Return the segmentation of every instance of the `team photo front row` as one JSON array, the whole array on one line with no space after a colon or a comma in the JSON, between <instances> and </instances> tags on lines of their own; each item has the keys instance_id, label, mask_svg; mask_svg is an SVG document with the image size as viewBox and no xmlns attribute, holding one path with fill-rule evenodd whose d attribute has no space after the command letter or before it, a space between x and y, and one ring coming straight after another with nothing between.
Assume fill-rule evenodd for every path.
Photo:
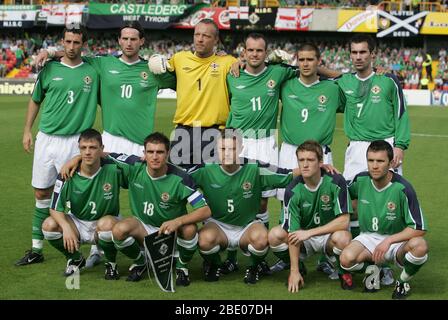
<instances>
[{"instance_id":1,"label":"team photo front row","mask_svg":"<svg viewBox=\"0 0 448 320\"><path fill-rule=\"evenodd\" d=\"M428 259L428 245L424 238L427 228L415 191L409 182L390 168L394 155L392 146L384 140L373 141L366 150L368 171L357 174L349 183L332 166L323 164L323 150L320 144L312 140L305 141L295 151L299 168L285 169L251 159L240 157L244 141L237 130L223 129L217 139L218 161L196 165L185 171L169 162L170 142L166 136L157 132L150 134L144 141L143 157L116 153L105 153L101 134L93 129L87 129L78 137L79 153L63 167L56 182L51 200L50 215L43 223L42 231L46 240L66 257L67 263L64 275L69 276L85 267L86 261L79 250L82 243L96 244L104 254L106 280L116 280L120 278L116 260L118 250L132 261L126 281L140 281L148 269L146 253L142 249L146 236L154 233L163 234L177 233L175 262L176 286L188 286L190 282L188 265L197 250L203 259L203 274L205 282L219 281L221 275L239 270L235 252L239 247L249 258L243 281L248 284L255 284L262 277L284 269L289 269L287 284L288 292L297 292L303 287L306 270L303 261L314 254L322 256L334 267L335 278L339 278L342 289L351 291L355 286L352 273L366 273L362 285L365 291L372 292L379 290L383 266L394 262L402 271L397 277L392 299L404 299L410 292L409 282ZM258 217L262 200L262 191L285 188L280 224L270 229ZM128 189L131 217L120 217L119 193L121 188ZM279 260L270 268L265 261L269 248ZM350 231L350 220L359 220L359 235ZM226 249L231 257L223 262L220 253ZM188 213L187 202L193 208Z\"/></svg>"}]
</instances>

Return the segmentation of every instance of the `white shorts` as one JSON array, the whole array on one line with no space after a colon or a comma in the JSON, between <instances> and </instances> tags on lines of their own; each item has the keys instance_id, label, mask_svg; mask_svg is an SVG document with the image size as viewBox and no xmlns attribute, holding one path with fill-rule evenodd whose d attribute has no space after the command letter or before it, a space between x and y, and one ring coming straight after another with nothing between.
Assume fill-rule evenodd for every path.
<instances>
[{"instance_id":1,"label":"white shorts","mask_svg":"<svg viewBox=\"0 0 448 320\"><path fill-rule=\"evenodd\" d=\"M151 225L147 224L146 224L139 219L138 218L134 218L141 223L147 233L147 235L149 235L155 232L158 232L160 228L159 227L155 227Z\"/></svg>"},{"instance_id":2,"label":"white shorts","mask_svg":"<svg viewBox=\"0 0 448 320\"><path fill-rule=\"evenodd\" d=\"M104 147L104 151L107 152L123 153L129 155L135 155L141 157L144 151L144 146L131 141L125 138L120 136L116 136L104 131L102 137Z\"/></svg>"},{"instance_id":3,"label":"white shorts","mask_svg":"<svg viewBox=\"0 0 448 320\"><path fill-rule=\"evenodd\" d=\"M76 226L80 236L80 244L88 243L91 244L95 244L95 234L98 220L92 221L87 221L78 219L78 218L71 213L68 213L68 215L72 220Z\"/></svg>"},{"instance_id":4,"label":"white shorts","mask_svg":"<svg viewBox=\"0 0 448 320\"><path fill-rule=\"evenodd\" d=\"M79 154L79 149L78 142L79 134L70 136L50 135L39 131L37 134L35 144L31 186L38 189L45 189L54 185L58 174L63 165L75 156Z\"/></svg>"},{"instance_id":5,"label":"white shorts","mask_svg":"<svg viewBox=\"0 0 448 320\"><path fill-rule=\"evenodd\" d=\"M357 174L361 172L368 171L367 161L366 154L368 148L371 142L367 141L350 141L345 153L345 162L343 176L348 182L354 179ZM394 138L392 137L384 140L393 146ZM402 164L394 171L401 175L402 175Z\"/></svg>"},{"instance_id":6,"label":"white shorts","mask_svg":"<svg viewBox=\"0 0 448 320\"><path fill-rule=\"evenodd\" d=\"M258 160L263 162L268 163L277 167L278 165L278 149L275 135L271 135L271 136L259 139L243 138L243 148L240 156L245 157L249 159ZM276 195L276 189L261 192L263 198L272 197Z\"/></svg>"},{"instance_id":7,"label":"white shorts","mask_svg":"<svg viewBox=\"0 0 448 320\"><path fill-rule=\"evenodd\" d=\"M296 152L298 146L289 144L290 143L283 142L281 146L279 158L279 167L289 169L293 169L298 167L298 163L297 159ZM323 156L323 164L329 164L333 165L332 153L330 148L326 145L322 145L323 151L324 151ZM284 195L285 189L283 188L277 188L277 200L284 201Z\"/></svg>"},{"instance_id":8,"label":"white shorts","mask_svg":"<svg viewBox=\"0 0 448 320\"><path fill-rule=\"evenodd\" d=\"M383 235L376 233L361 233L361 234L351 241L358 241L372 254L377 246L386 238L390 235ZM391 245L389 249L386 253L384 257L386 261L395 262L399 266L398 261L397 263L396 257L397 253L401 246L407 242L405 241L403 242L395 243Z\"/></svg>"},{"instance_id":9,"label":"white shorts","mask_svg":"<svg viewBox=\"0 0 448 320\"><path fill-rule=\"evenodd\" d=\"M309 238L310 239L304 241L303 244L305 248L305 252L300 251L300 259L305 259L315 254L316 253L324 253L326 256L326 245L331 235L332 234L326 234L322 235L316 236Z\"/></svg>"},{"instance_id":10,"label":"white shorts","mask_svg":"<svg viewBox=\"0 0 448 320\"><path fill-rule=\"evenodd\" d=\"M255 220L248 224L247 226L243 227L233 225L221 222L217 220L212 218L209 218L204 221L204 226L209 223L214 223L223 231L227 238L228 242L228 249L233 250L238 249L236 248L240 247L239 242L241 238L247 229L253 224L258 223L262 223L261 221L257 220Z\"/></svg>"}]
</instances>

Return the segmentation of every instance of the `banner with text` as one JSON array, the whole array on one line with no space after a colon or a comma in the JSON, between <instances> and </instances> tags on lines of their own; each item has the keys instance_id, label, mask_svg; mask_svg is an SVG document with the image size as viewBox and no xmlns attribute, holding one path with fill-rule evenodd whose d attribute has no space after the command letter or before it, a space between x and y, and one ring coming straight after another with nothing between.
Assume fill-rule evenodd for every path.
<instances>
[{"instance_id":1,"label":"banner with text","mask_svg":"<svg viewBox=\"0 0 448 320\"><path fill-rule=\"evenodd\" d=\"M338 10L338 20L337 31L342 32L357 32L376 33L378 28L377 19L377 10Z\"/></svg>"},{"instance_id":2,"label":"banner with text","mask_svg":"<svg viewBox=\"0 0 448 320\"><path fill-rule=\"evenodd\" d=\"M378 31L377 36L378 38L387 37L410 37L419 35L422 26L428 13L427 11L420 12L408 11L392 11L388 12L380 10L378 10Z\"/></svg>"},{"instance_id":3,"label":"banner with text","mask_svg":"<svg viewBox=\"0 0 448 320\"><path fill-rule=\"evenodd\" d=\"M277 11L278 8L268 7L269 8L259 7L235 7L229 6L230 29L235 30L274 30L276 21Z\"/></svg>"},{"instance_id":4,"label":"banner with text","mask_svg":"<svg viewBox=\"0 0 448 320\"><path fill-rule=\"evenodd\" d=\"M448 35L448 13L434 12L429 12L426 16L420 31L421 34L425 34L444 35L444 36Z\"/></svg>"},{"instance_id":5,"label":"banner with text","mask_svg":"<svg viewBox=\"0 0 448 320\"><path fill-rule=\"evenodd\" d=\"M33 5L0 5L0 28L33 28L35 20L36 17L37 7Z\"/></svg>"},{"instance_id":6,"label":"banner with text","mask_svg":"<svg viewBox=\"0 0 448 320\"><path fill-rule=\"evenodd\" d=\"M225 8L215 7L213 8L204 8L183 19L178 23L177 23L172 27L176 28L180 28L189 29L194 28L199 21L203 19L212 19L217 25L219 29L230 29L229 11Z\"/></svg>"},{"instance_id":7,"label":"banner with text","mask_svg":"<svg viewBox=\"0 0 448 320\"><path fill-rule=\"evenodd\" d=\"M61 4L55 5L43 5L39 13L39 22L46 22L47 25L59 25L78 24L82 24L82 19L83 13L85 9L85 5L81 4L69 4L65 5Z\"/></svg>"},{"instance_id":8,"label":"banner with text","mask_svg":"<svg viewBox=\"0 0 448 320\"><path fill-rule=\"evenodd\" d=\"M113 4L89 3L89 15L87 23L87 28L98 29L120 28L125 23L129 21L137 21L146 29L165 29L184 18L202 8L209 5L204 4L188 5L167 5L145 4Z\"/></svg>"}]
</instances>

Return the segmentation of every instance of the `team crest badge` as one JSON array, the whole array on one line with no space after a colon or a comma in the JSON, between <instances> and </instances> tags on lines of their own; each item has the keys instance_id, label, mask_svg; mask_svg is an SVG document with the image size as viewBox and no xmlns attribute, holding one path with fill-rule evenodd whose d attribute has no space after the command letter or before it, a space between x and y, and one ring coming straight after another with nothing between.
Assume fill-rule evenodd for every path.
<instances>
[{"instance_id":1,"label":"team crest badge","mask_svg":"<svg viewBox=\"0 0 448 320\"><path fill-rule=\"evenodd\" d=\"M162 243L162 244L159 249L159 253L162 255L165 255L168 250L169 249L167 244L166 243Z\"/></svg>"},{"instance_id":2,"label":"team crest badge","mask_svg":"<svg viewBox=\"0 0 448 320\"><path fill-rule=\"evenodd\" d=\"M396 208L396 204L393 202L388 202L387 205L387 209L388 207L389 211L394 211Z\"/></svg>"},{"instance_id":3,"label":"team crest badge","mask_svg":"<svg viewBox=\"0 0 448 320\"><path fill-rule=\"evenodd\" d=\"M251 183L246 181L246 183L245 181L242 185L242 187L244 191L248 191L252 188L252 184Z\"/></svg>"},{"instance_id":4,"label":"team crest badge","mask_svg":"<svg viewBox=\"0 0 448 320\"><path fill-rule=\"evenodd\" d=\"M90 85L88 84L92 83L92 78L90 76L86 76L84 79L85 84Z\"/></svg>"},{"instance_id":5,"label":"team crest badge","mask_svg":"<svg viewBox=\"0 0 448 320\"><path fill-rule=\"evenodd\" d=\"M103 190L106 192L109 192L110 191L112 187L110 183L105 183L103 186Z\"/></svg>"},{"instance_id":6,"label":"team crest badge","mask_svg":"<svg viewBox=\"0 0 448 320\"><path fill-rule=\"evenodd\" d=\"M377 85L376 85L372 87L371 92L375 94L379 94L381 90L381 88Z\"/></svg>"},{"instance_id":7,"label":"team crest badge","mask_svg":"<svg viewBox=\"0 0 448 320\"><path fill-rule=\"evenodd\" d=\"M217 63L213 62L210 66L212 69L212 71L217 71L219 67L219 65Z\"/></svg>"},{"instance_id":8,"label":"team crest badge","mask_svg":"<svg viewBox=\"0 0 448 320\"><path fill-rule=\"evenodd\" d=\"M321 196L321 200L324 204L328 204L330 201L330 197L327 195L325 194Z\"/></svg>"},{"instance_id":9,"label":"team crest badge","mask_svg":"<svg viewBox=\"0 0 448 320\"><path fill-rule=\"evenodd\" d=\"M144 71L140 73L140 77L144 80L147 80L148 78L148 73Z\"/></svg>"},{"instance_id":10,"label":"team crest badge","mask_svg":"<svg viewBox=\"0 0 448 320\"><path fill-rule=\"evenodd\" d=\"M162 192L161 198L163 202L167 202L170 198L170 197L169 193L165 192L163 194Z\"/></svg>"},{"instance_id":11,"label":"team crest badge","mask_svg":"<svg viewBox=\"0 0 448 320\"><path fill-rule=\"evenodd\" d=\"M327 101L327 97L324 95L320 95L318 98L318 100L320 103L321 104L325 104Z\"/></svg>"},{"instance_id":12,"label":"team crest badge","mask_svg":"<svg viewBox=\"0 0 448 320\"><path fill-rule=\"evenodd\" d=\"M275 87L276 83L273 79L271 79L266 83L268 84L266 84L268 88L273 89Z\"/></svg>"}]
</instances>

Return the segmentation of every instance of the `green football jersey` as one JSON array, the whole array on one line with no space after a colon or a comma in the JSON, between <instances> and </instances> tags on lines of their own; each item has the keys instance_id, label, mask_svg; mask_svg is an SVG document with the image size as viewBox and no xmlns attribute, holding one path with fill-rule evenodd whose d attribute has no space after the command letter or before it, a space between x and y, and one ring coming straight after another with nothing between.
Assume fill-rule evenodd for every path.
<instances>
[{"instance_id":1,"label":"green football jersey","mask_svg":"<svg viewBox=\"0 0 448 320\"><path fill-rule=\"evenodd\" d=\"M390 74L378 75L374 73L366 79L360 80L356 73L351 74L345 74L336 80L343 92L346 100L344 114L344 129L348 138L353 141L372 141L394 137L394 145L403 149L407 149L410 142L410 131L408 114L402 90L396 77Z\"/></svg>"},{"instance_id":2,"label":"green football jersey","mask_svg":"<svg viewBox=\"0 0 448 320\"><path fill-rule=\"evenodd\" d=\"M326 80L318 81L310 85L306 85L298 78L288 80L284 83L281 89L282 110L281 113L281 124L280 126L283 140L292 145L300 145L305 141L311 139L318 141L322 145L331 145L336 122L336 112L343 112L344 105L343 100L343 96L340 92L340 89L334 81Z\"/></svg>"},{"instance_id":3,"label":"green football jersey","mask_svg":"<svg viewBox=\"0 0 448 320\"><path fill-rule=\"evenodd\" d=\"M230 97L230 111L226 126L227 127L242 129L244 137L253 138L262 138L274 134L277 125L278 109L281 84L288 79L295 77L297 73L295 69L279 65L268 65L260 74L254 75L242 70L238 78L228 75L227 80Z\"/></svg>"},{"instance_id":4,"label":"green football jersey","mask_svg":"<svg viewBox=\"0 0 448 320\"><path fill-rule=\"evenodd\" d=\"M102 160L100 169L93 177L87 177L80 175L79 169L71 179L65 180L59 176L55 184L54 190L51 202L51 208L56 211L63 212L69 211L80 220L91 221L97 220L106 215L118 216L119 212L119 197L120 187L126 187L122 174L122 170L111 160Z\"/></svg>"},{"instance_id":5,"label":"green football jersey","mask_svg":"<svg viewBox=\"0 0 448 320\"><path fill-rule=\"evenodd\" d=\"M350 195L353 199L357 199L357 207L360 230L362 232L373 232L386 235L392 235L400 232L407 227L418 230L428 230L415 192L410 183L398 174L394 173L391 182L384 188L380 191L375 187L371 178L367 171L357 175L349 186Z\"/></svg>"},{"instance_id":6,"label":"green football jersey","mask_svg":"<svg viewBox=\"0 0 448 320\"><path fill-rule=\"evenodd\" d=\"M47 134L58 135L74 135L92 127L95 120L98 101L98 97L99 79L98 74L94 68L88 64L84 63L74 67L70 66L58 61L52 61L45 65L45 66L39 74L32 96L32 100L38 104L42 103L39 127L39 130Z\"/></svg>"},{"instance_id":7,"label":"green football jersey","mask_svg":"<svg viewBox=\"0 0 448 320\"><path fill-rule=\"evenodd\" d=\"M146 60L140 60L132 64L128 64L117 57L109 56L100 56L95 58L87 57L82 58L97 69L100 76L101 83L100 98L102 109L102 117L103 129L112 135L125 137L127 139L138 144L142 145L146 137L153 132L158 89L167 88L175 88L175 77L172 73L167 73L157 76L150 72Z\"/></svg>"},{"instance_id":8,"label":"green football jersey","mask_svg":"<svg viewBox=\"0 0 448 320\"><path fill-rule=\"evenodd\" d=\"M133 215L144 223L156 227L160 227L162 223L176 218L187 213L186 203L188 202L195 209L206 206L207 204L203 196L197 189L191 177L183 170L173 165L168 163L168 170L165 176L153 178L148 174L146 162L141 162L137 156L129 156L122 154L111 153L109 156L114 159L123 171L126 178L126 182L129 187L129 193L128 193L132 215Z\"/></svg>"},{"instance_id":9,"label":"green football jersey","mask_svg":"<svg viewBox=\"0 0 448 320\"><path fill-rule=\"evenodd\" d=\"M273 167L270 169L256 162L249 163L246 159L245 162L235 173L228 173L219 164L213 163L209 163L193 167L190 172L194 180L203 192L211 209L213 218L219 221L229 224L244 227L256 219L256 216L259 212L262 195L262 191L285 186L292 181L292 174L291 170L281 169Z\"/></svg>"},{"instance_id":10,"label":"green football jersey","mask_svg":"<svg viewBox=\"0 0 448 320\"><path fill-rule=\"evenodd\" d=\"M282 222L283 228L289 232L293 232L300 229L305 230L312 229L327 224L341 214L352 213L351 200L346 182L342 175L338 174L333 175L322 170L321 173L321 181L314 191L307 187L302 176L296 177L287 187L285 191L285 204Z\"/></svg>"}]
</instances>

